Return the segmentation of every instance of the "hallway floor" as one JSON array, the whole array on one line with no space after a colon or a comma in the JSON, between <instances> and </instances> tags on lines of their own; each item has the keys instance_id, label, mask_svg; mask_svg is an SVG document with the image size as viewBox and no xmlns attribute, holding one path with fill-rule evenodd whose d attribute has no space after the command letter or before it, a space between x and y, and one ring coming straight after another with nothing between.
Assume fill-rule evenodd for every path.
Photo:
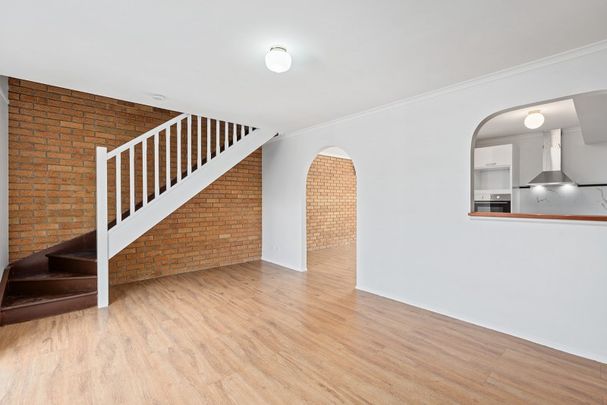
<instances>
[{"instance_id":1,"label":"hallway floor","mask_svg":"<svg viewBox=\"0 0 607 405\"><path fill-rule=\"evenodd\" d=\"M108 310L91 309L0 328L0 404L123 403L277 403L442 403L607 403L607 366L354 289L354 247L315 251L310 253L307 273L297 273L260 261L117 286L112 289L112 303Z\"/></svg>"}]
</instances>

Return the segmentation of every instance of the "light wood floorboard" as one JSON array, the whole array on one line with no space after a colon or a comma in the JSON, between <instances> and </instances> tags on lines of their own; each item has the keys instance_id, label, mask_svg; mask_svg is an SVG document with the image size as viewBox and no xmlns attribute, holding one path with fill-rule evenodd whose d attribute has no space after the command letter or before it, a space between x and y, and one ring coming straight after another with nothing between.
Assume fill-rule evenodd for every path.
<instances>
[{"instance_id":1,"label":"light wood floorboard","mask_svg":"<svg viewBox=\"0 0 607 405\"><path fill-rule=\"evenodd\" d=\"M106 310L92 309L0 328L0 402L4 404L98 404L225 403L249 404L346 403L411 404L484 403L607 404L607 366L367 293L355 290L354 248L348 247L310 252L307 273L293 272L261 261L178 275L113 287L111 306Z\"/></svg>"}]
</instances>

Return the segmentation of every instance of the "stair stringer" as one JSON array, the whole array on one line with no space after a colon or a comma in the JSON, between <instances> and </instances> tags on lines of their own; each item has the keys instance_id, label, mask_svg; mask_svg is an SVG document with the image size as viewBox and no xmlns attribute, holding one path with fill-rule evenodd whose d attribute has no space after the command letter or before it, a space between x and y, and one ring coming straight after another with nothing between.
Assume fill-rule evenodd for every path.
<instances>
[{"instance_id":1,"label":"stair stringer","mask_svg":"<svg viewBox=\"0 0 607 405\"><path fill-rule=\"evenodd\" d=\"M114 256L207 187L216 180L276 135L276 131L264 129L256 129L245 137L232 145L198 169L163 193L143 207L139 209L116 226L108 230L108 259Z\"/></svg>"}]
</instances>

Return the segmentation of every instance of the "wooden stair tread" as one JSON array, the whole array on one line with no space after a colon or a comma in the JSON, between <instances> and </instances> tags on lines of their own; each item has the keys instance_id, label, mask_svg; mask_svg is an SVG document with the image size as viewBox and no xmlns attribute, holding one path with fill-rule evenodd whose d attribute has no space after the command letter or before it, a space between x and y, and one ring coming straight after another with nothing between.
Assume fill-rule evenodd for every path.
<instances>
[{"instance_id":1,"label":"wooden stair tread","mask_svg":"<svg viewBox=\"0 0 607 405\"><path fill-rule=\"evenodd\" d=\"M25 294L15 295L10 294L5 296L2 307L2 311L51 303L72 300L77 300L79 299L97 295L97 290L93 291L83 291L71 293L56 294L34 295Z\"/></svg>"},{"instance_id":2,"label":"wooden stair tread","mask_svg":"<svg viewBox=\"0 0 607 405\"><path fill-rule=\"evenodd\" d=\"M86 251L82 251L62 253L55 253L47 254L47 257L61 258L77 260L81 260L95 262L97 261L97 255L95 250L88 250Z\"/></svg>"},{"instance_id":3,"label":"wooden stair tread","mask_svg":"<svg viewBox=\"0 0 607 405\"><path fill-rule=\"evenodd\" d=\"M9 279L9 283L17 282L34 281L40 281L49 280L53 281L58 280L83 279L95 279L97 275L92 275L80 273L63 271L51 271L47 272L22 276L14 276Z\"/></svg>"},{"instance_id":4,"label":"wooden stair tread","mask_svg":"<svg viewBox=\"0 0 607 405\"><path fill-rule=\"evenodd\" d=\"M96 305L97 296L97 259L95 230L34 253L11 264L0 280L0 325L10 324L85 308ZM224 140L223 151L252 132L255 128L241 125L240 133L236 135L236 124L232 125L234 129L232 136L228 136L226 123L227 144ZM192 167L182 172L181 178L187 177L188 172L194 172L208 162L206 156L201 159L201 163L193 163ZM159 194L177 183L177 175L169 183L162 186ZM132 215L131 208L122 213L122 220ZM147 202L153 201L157 197L156 193L149 193ZM143 206L143 200L135 204L134 212ZM215 158L220 152L212 150L209 158ZM110 229L116 224L115 220L107 224Z\"/></svg>"}]
</instances>

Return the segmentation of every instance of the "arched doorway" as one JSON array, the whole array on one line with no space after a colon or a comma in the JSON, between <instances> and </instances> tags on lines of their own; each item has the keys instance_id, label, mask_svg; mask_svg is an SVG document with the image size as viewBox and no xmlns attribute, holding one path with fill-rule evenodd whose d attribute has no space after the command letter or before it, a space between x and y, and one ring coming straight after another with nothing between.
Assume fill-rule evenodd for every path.
<instances>
[{"instance_id":1,"label":"arched doorway","mask_svg":"<svg viewBox=\"0 0 607 405\"><path fill-rule=\"evenodd\" d=\"M306 239L307 269L310 275L322 277L341 288L350 289L354 288L356 284L356 235L357 211L356 172L351 158L345 151L336 147L331 147L323 150L316 156L309 168L306 181Z\"/></svg>"}]
</instances>

